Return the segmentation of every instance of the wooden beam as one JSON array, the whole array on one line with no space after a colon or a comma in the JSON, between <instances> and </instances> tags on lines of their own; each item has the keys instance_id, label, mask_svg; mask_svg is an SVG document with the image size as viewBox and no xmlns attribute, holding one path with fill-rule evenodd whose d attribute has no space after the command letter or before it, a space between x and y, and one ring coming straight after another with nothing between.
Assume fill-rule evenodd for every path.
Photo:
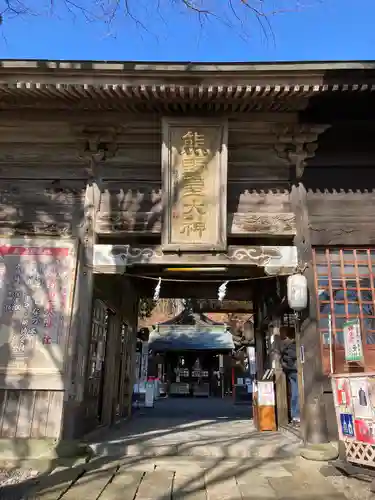
<instances>
[{"instance_id":1,"label":"wooden beam","mask_svg":"<svg viewBox=\"0 0 375 500\"><path fill-rule=\"evenodd\" d=\"M252 78L253 85L270 84L273 80L280 85L281 80L290 86L292 82L300 85L308 83L325 83L326 71L336 72L336 79L332 74L332 83L339 83L346 84L345 90L348 91L347 85L356 85L354 90L358 91L358 85L371 82L373 75L371 68L364 68L364 62L286 62L264 63L218 63L166 62L102 61L88 60L84 61L70 60L1 60L1 74L5 82L13 82L10 77L14 77L14 83L35 81L60 82L61 77L67 80L63 83L70 84L77 81L82 85L94 82L100 85L104 85L113 77L118 78L120 84L125 84L127 78L132 78L133 85L140 85L142 78L149 79L155 86L161 77L168 78L168 84L174 85L171 77L185 78L190 84L195 79L202 83L203 77L218 81L220 85L226 82L235 85L233 78ZM23 85L15 85L17 89Z\"/></svg>"},{"instance_id":2,"label":"wooden beam","mask_svg":"<svg viewBox=\"0 0 375 500\"><path fill-rule=\"evenodd\" d=\"M229 246L227 252L201 253L197 252L187 253L165 253L160 246L148 246L110 245L99 244L95 246L93 262L94 272L108 274L124 274L126 268L138 265L145 266L164 266L177 266L181 267L188 266L221 266L225 267L238 266L252 266L264 268L265 273L272 275L292 273L297 265L297 249L292 246Z\"/></svg>"},{"instance_id":3,"label":"wooden beam","mask_svg":"<svg viewBox=\"0 0 375 500\"><path fill-rule=\"evenodd\" d=\"M330 192L312 191L307 192L307 202L309 214L309 224L311 240L312 245L317 246L342 245L373 245L375 242L375 231L373 222L375 215L375 191L345 191L343 190Z\"/></svg>"},{"instance_id":4,"label":"wooden beam","mask_svg":"<svg viewBox=\"0 0 375 500\"><path fill-rule=\"evenodd\" d=\"M147 169L149 176L148 180L141 178L139 173L134 173L134 178L138 180L133 183L124 180L116 182L110 181L106 182L101 198L100 210L97 216L96 232L102 236L123 236L130 232L157 234L161 232L162 226L163 204L161 186L158 180L151 184L152 172ZM243 179L243 186L228 181L228 217L227 230L229 234L278 235L289 236L295 234L295 216L291 209L289 191L280 189L276 192L260 189L249 190L246 186L255 185L248 176L247 182ZM260 168L256 170L257 174L270 178L272 169L264 171ZM106 171L110 174L110 170Z\"/></svg>"},{"instance_id":5,"label":"wooden beam","mask_svg":"<svg viewBox=\"0 0 375 500\"><path fill-rule=\"evenodd\" d=\"M229 235L236 235L289 236L295 235L295 215L291 212L253 212L239 213L228 213L227 230ZM110 214L100 213L96 223L96 233L102 237L114 236L118 237L125 236L130 233L137 233L145 235L150 234L161 234L161 228L162 206L156 206L154 211L146 212L126 212Z\"/></svg>"},{"instance_id":6,"label":"wooden beam","mask_svg":"<svg viewBox=\"0 0 375 500\"><path fill-rule=\"evenodd\" d=\"M367 246L371 247L375 245L375 236L374 215L370 218L372 219L365 222L359 219L353 220L344 219L340 222L336 221L322 221L310 223L311 242L313 246Z\"/></svg>"},{"instance_id":7,"label":"wooden beam","mask_svg":"<svg viewBox=\"0 0 375 500\"><path fill-rule=\"evenodd\" d=\"M160 294L160 298L179 298L184 299L187 297L194 299L217 299L218 295L218 289L222 282L209 283L200 282L198 283L193 281L189 282L180 282L176 281L163 281L161 287ZM227 292L226 296L228 300L239 301L251 301L253 296L253 285L255 281L240 282L231 282L227 287ZM135 284L141 296L145 297L152 298L158 281L157 278L153 280L139 279L134 279Z\"/></svg>"},{"instance_id":8,"label":"wooden beam","mask_svg":"<svg viewBox=\"0 0 375 500\"><path fill-rule=\"evenodd\" d=\"M39 123L48 122L54 123L59 122L64 126L68 123L74 123L81 126L84 123L92 124L98 122L103 125L107 125L120 124L126 127L134 125L141 127L160 126L160 115L152 112L139 114L133 112L115 111L107 111L103 110L99 115L97 111L89 110L66 110L60 109L54 110L52 114L50 109L29 110L24 108L14 110L2 110L0 117L0 127L8 127L16 123L29 122L31 126ZM244 115L240 112L236 113L225 112L225 116L229 119L237 119L240 117L241 121L248 124L255 123L296 123L298 120L298 114L284 112L259 112L255 114Z\"/></svg>"}]
</instances>

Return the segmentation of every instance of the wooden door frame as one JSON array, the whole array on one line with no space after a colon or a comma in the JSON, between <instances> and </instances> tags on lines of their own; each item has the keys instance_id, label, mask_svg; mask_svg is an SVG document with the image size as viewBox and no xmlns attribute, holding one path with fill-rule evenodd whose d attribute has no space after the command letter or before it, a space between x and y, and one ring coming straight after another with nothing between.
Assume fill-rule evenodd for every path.
<instances>
[{"instance_id":1,"label":"wooden door frame","mask_svg":"<svg viewBox=\"0 0 375 500\"><path fill-rule=\"evenodd\" d=\"M113 424L114 420L114 414L113 410L114 406L114 398L116 394L116 371L117 365L116 360L118 348L119 335L118 326L122 324L118 314L117 314L109 310L108 324L108 328L104 371L104 396L102 400L102 425L109 426Z\"/></svg>"},{"instance_id":2,"label":"wooden door frame","mask_svg":"<svg viewBox=\"0 0 375 500\"><path fill-rule=\"evenodd\" d=\"M128 362L129 336L129 326L126 321L122 321L121 327L120 338L120 348L124 350L122 350L122 356L120 357L119 378L119 382L117 391L118 397L118 404L120 408L120 417L125 416L125 408L127 404L125 391L128 390L126 386L128 382L127 380ZM124 335L123 346L121 345L122 343L123 328L124 330Z\"/></svg>"}]
</instances>

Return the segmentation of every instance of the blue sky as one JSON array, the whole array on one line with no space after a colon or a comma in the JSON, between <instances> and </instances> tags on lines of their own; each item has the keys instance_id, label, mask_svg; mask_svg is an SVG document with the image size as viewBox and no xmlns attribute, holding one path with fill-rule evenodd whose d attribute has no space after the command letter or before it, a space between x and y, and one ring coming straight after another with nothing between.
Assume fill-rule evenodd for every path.
<instances>
[{"instance_id":1,"label":"blue sky","mask_svg":"<svg viewBox=\"0 0 375 500\"><path fill-rule=\"evenodd\" d=\"M64 59L196 61L251 61L375 59L375 0L307 0L299 11L294 11L295 0L263 0L273 9L286 9L286 13L277 14L271 18L273 36L269 33L266 38L258 22L251 16L244 16L245 27L242 31L237 21L236 27L228 27L222 21L207 20L202 27L194 16L178 5L179 0L128 0L133 6L134 15L145 23L146 29L136 25L134 21L121 17L109 27L99 22L89 22L82 16L73 17L62 5L64 0L55 0L55 15L48 15L5 18L0 39L0 58ZM232 19L226 0L205 0L210 5L221 5L220 17ZM22 0L32 6L41 6L45 0ZM87 6L91 0L75 0ZM160 2L160 16L154 6ZM0 0L0 9L6 3ZM108 3L114 0L103 0Z\"/></svg>"}]
</instances>

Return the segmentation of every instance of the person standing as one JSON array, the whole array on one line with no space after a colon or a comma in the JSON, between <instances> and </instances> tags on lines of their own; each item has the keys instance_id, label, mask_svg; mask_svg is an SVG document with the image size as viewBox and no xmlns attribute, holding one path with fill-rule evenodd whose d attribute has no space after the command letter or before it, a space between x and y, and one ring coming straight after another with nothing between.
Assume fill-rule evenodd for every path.
<instances>
[{"instance_id":1,"label":"person standing","mask_svg":"<svg viewBox=\"0 0 375 500\"><path fill-rule=\"evenodd\" d=\"M290 328L285 328L283 332L284 336L281 351L281 364L288 381L290 392L290 408L292 423L295 424L300 424L300 414L299 395L298 380L297 357L295 337L294 329Z\"/></svg>"}]
</instances>

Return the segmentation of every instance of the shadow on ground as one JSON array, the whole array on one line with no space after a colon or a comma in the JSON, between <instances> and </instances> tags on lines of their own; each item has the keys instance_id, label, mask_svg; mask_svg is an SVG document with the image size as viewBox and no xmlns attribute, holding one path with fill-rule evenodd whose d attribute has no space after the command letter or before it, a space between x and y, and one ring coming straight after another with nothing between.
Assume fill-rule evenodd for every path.
<instances>
[{"instance_id":1,"label":"shadow on ground","mask_svg":"<svg viewBox=\"0 0 375 500\"><path fill-rule=\"evenodd\" d=\"M46 473L19 485L10 485L0 490L0 499L37 498L41 500L97 499L104 500L125 499L152 499L159 500L187 498L216 500L220 498L253 499L297 498L305 500L322 499L343 499L324 478L294 466L299 447L298 441L278 433L258 433L249 417L250 407L234 406L231 401L169 399L157 402L155 408L140 410L130 421L118 425L109 431L98 433L89 440L97 455L87 463L81 463L69 468L58 467L50 474Z\"/></svg>"}]
</instances>

